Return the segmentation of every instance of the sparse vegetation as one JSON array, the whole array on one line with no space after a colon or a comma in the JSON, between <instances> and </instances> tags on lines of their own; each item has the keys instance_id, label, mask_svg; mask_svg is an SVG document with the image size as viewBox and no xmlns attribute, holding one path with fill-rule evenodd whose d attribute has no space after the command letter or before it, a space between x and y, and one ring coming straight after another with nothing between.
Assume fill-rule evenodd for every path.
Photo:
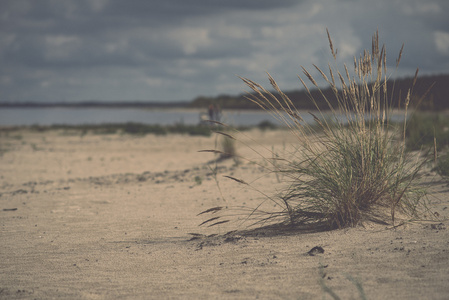
<instances>
[{"instance_id":1,"label":"sparse vegetation","mask_svg":"<svg viewBox=\"0 0 449 300\"><path fill-rule=\"evenodd\" d=\"M439 175L440 175L446 178L449 178L449 152L446 151L444 154L438 157L437 162L435 169Z\"/></svg>"},{"instance_id":2,"label":"sparse vegetation","mask_svg":"<svg viewBox=\"0 0 449 300\"><path fill-rule=\"evenodd\" d=\"M409 151L418 150L423 150L427 153L428 159L434 162L434 170L441 176L447 178L449 177L449 120L446 113L417 112L409 119L406 131L406 136L407 148Z\"/></svg>"},{"instance_id":3,"label":"sparse vegetation","mask_svg":"<svg viewBox=\"0 0 449 300\"><path fill-rule=\"evenodd\" d=\"M202 178L199 176L195 176L194 180L196 184L197 185L201 185L202 183Z\"/></svg>"},{"instance_id":4,"label":"sparse vegetation","mask_svg":"<svg viewBox=\"0 0 449 300\"><path fill-rule=\"evenodd\" d=\"M324 272L324 268L328 267L320 264L319 269L318 267L319 279L319 284L324 294L328 294L332 299L337 300L341 299L333 289L326 284L326 278L327 274ZM360 281L347 274L345 276L356 288L359 294L360 299L364 300L367 299L362 285ZM323 299L325 298L323 294Z\"/></svg>"},{"instance_id":5,"label":"sparse vegetation","mask_svg":"<svg viewBox=\"0 0 449 300\"><path fill-rule=\"evenodd\" d=\"M312 94L304 80L299 77L317 113L311 113L316 124L308 124L288 96L282 92L275 80L268 74L271 85L275 93L269 91L259 84L249 79L241 78L252 91L247 97L250 102L269 112L288 127L297 140L297 148L294 153L277 158L275 164L271 158L261 157L269 164L267 171L281 173L290 180L279 195L268 198L282 209L278 211L263 211L260 206L248 211L248 218L256 219L253 224L282 223L293 225L324 225L328 228L337 228L355 226L366 220L370 220L395 223L399 213L409 219L419 218L421 209L425 207L425 192L418 186L420 171L425 162L420 156L415 156L414 161L406 149L407 112L412 98L413 85L417 80L418 70L410 88L402 93L403 99L392 98L398 94L388 90L385 46L380 46L378 32L373 37L371 51L365 50L358 59L354 57L354 70L351 75L348 68L345 64L343 73L330 65L327 75L318 67L314 66L333 92L331 96L327 93ZM404 110L404 121L402 126L392 126L390 119L392 112L392 103L399 103ZM202 223L212 226L226 222L225 215L215 216L227 210L221 207L214 207L202 213L213 213L214 217ZM318 91L322 91L309 71L303 68L303 73ZM336 51L328 33L330 49L337 67ZM322 103L325 103L332 116L330 120L324 117ZM227 176L242 184L248 184L244 180ZM402 53L402 48L396 62L396 68L400 61ZM343 114L345 119L337 117Z\"/></svg>"},{"instance_id":6,"label":"sparse vegetation","mask_svg":"<svg viewBox=\"0 0 449 300\"><path fill-rule=\"evenodd\" d=\"M436 150L439 151L449 146L449 119L447 115L432 113L417 112L412 116L408 122L408 125L406 129L406 138L408 150L420 150L423 148L427 148L427 149L436 147Z\"/></svg>"},{"instance_id":7,"label":"sparse vegetation","mask_svg":"<svg viewBox=\"0 0 449 300\"><path fill-rule=\"evenodd\" d=\"M108 124L80 125L58 125L44 126L36 125L27 127L30 129L41 132L51 130L63 130L67 132L73 131L78 132L82 135L84 135L89 132L95 134L114 134L119 133L135 135L143 135L150 134L163 135L172 133L185 134L196 136L210 136L212 132L209 126L205 125L192 125L178 124L162 126L163 125L155 125L129 122L127 123ZM24 127L9 127L1 130L8 131L13 131L17 129L26 128Z\"/></svg>"},{"instance_id":8,"label":"sparse vegetation","mask_svg":"<svg viewBox=\"0 0 449 300\"><path fill-rule=\"evenodd\" d=\"M267 120L261 122L256 126L261 130L263 131L268 130L275 129L278 127L275 124Z\"/></svg>"}]
</instances>

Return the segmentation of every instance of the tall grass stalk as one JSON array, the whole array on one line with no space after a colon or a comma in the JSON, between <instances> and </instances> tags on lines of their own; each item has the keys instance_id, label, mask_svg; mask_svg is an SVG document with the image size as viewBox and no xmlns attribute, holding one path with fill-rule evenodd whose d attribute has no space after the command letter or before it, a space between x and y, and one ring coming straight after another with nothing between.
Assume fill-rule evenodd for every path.
<instances>
[{"instance_id":1,"label":"tall grass stalk","mask_svg":"<svg viewBox=\"0 0 449 300\"><path fill-rule=\"evenodd\" d=\"M399 212L408 219L418 218L425 193L418 186L420 168L425 164L417 154L412 161L410 154L405 151L405 135L407 124L407 113L410 103L413 86L405 93L406 97L398 100L404 111L404 121L402 126L394 126L390 122L393 106L392 91L387 91L386 47L380 45L378 32L373 36L371 51L365 50L358 58L354 58L353 73L347 65L343 65L344 72L338 71L336 51L328 31L329 44L335 67L328 64L327 74L317 66L313 65L316 70L333 91L333 99L327 98L315 79L308 70L302 67L304 78L321 92L321 99L314 98L302 76L298 76L309 97L316 108L316 112L309 112L316 124L307 124L290 99L282 91L272 76L267 75L274 93L248 78L240 78L253 91L247 94L247 99L268 112L287 126L296 139L296 151L291 155L275 160L264 158L269 164L271 171L282 173L287 184L282 192L275 197L268 197L269 201L275 202L281 210L272 212L260 211L258 207L248 211L248 218L259 217L258 222L272 222L289 223L293 225L325 225L329 228L338 228L358 225L365 220L390 221L394 224ZM395 63L398 67L402 54L402 47ZM213 221L219 223L223 220L214 216ZM330 112L332 117L325 118L325 112ZM242 180L231 178L238 182L247 184ZM319 106L324 101L325 107ZM220 209L211 211L217 213ZM415 82L419 71L415 75Z\"/></svg>"}]
</instances>

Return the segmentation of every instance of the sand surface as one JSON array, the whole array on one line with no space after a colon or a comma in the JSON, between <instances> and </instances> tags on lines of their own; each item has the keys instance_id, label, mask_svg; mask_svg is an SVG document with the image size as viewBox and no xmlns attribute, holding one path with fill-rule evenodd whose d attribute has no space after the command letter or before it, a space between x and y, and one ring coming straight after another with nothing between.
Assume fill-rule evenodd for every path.
<instances>
[{"instance_id":1,"label":"sand surface","mask_svg":"<svg viewBox=\"0 0 449 300\"><path fill-rule=\"evenodd\" d=\"M446 183L432 177L433 184L429 186L434 194L432 211L439 214L442 221L413 223L397 227L368 223L363 227L323 232L238 231L246 229L244 225L232 222L210 228L198 226L205 218L196 214L211 207L227 205L255 206L265 199L256 191L222 176L225 175L245 179L262 192L275 193L280 184L274 174L265 174L259 166L242 160L237 167L232 159L213 165L214 154L197 152L202 149L214 149L216 137L195 137L182 135L148 136L78 134L79 132L50 131L41 133L22 130L0 133L0 299L324 299L332 299L326 289L330 289L342 299L361 299L355 280L362 286L367 299L449 299L449 236L447 228L449 193ZM257 141L250 146L263 153L263 147L256 146L258 141L267 148L285 152L293 138L285 131L246 132ZM237 144L237 153L247 157L255 156L253 151ZM307 253L316 245L325 251L312 256ZM215 180L213 171L216 167L218 173Z\"/></svg>"}]
</instances>

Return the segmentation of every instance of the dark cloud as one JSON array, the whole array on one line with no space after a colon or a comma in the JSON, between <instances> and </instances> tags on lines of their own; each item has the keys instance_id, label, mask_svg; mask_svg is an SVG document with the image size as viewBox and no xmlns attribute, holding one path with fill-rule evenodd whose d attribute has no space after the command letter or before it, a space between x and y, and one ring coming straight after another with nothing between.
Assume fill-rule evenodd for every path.
<instances>
[{"instance_id":1,"label":"dark cloud","mask_svg":"<svg viewBox=\"0 0 449 300\"><path fill-rule=\"evenodd\" d=\"M31 1L27 0L3 0L0 5L3 12L1 17L3 29L18 31L22 29L27 31L61 33L77 33L84 34L93 33L106 29L111 30L141 26L152 26L157 27L176 26L188 19L203 16L208 16L238 10L255 11L286 7L297 5L302 1L288 0L280 0L276 1L266 0L192 0L188 1L172 0L157 1L135 0L130 1L112 0L68 0L64 1L50 0Z\"/></svg>"},{"instance_id":2,"label":"dark cloud","mask_svg":"<svg viewBox=\"0 0 449 300\"><path fill-rule=\"evenodd\" d=\"M374 28L378 29L383 43L386 43L389 53L389 58L390 66L394 66L401 45L405 43L404 54L401 60L401 69L405 69L409 71L418 67L423 71L432 72L442 72L449 67L448 62L448 53L442 53L436 48L435 33L439 31L445 31L449 33L449 20L446 15L449 11L449 1L396 1L388 5L383 5L376 6L375 2L365 3L360 7L352 19L351 24L355 31L355 35L362 36ZM368 11L377 11L377 13L370 15Z\"/></svg>"},{"instance_id":3,"label":"dark cloud","mask_svg":"<svg viewBox=\"0 0 449 300\"><path fill-rule=\"evenodd\" d=\"M329 59L325 29L329 28L342 60L352 61L352 56L369 46L371 36L378 27L382 40L387 44L389 61L392 65L403 41L406 45L402 65L405 74L418 66L426 73L441 72L449 69L449 25L447 17L449 2L445 0L420 1L416 0L379 1L327 0L305 1L283 0L279 1L265 0L167 0L161 1L135 0L131 1L111 0L2 0L0 4L0 101L61 100L74 101L87 99L110 100L140 99L145 100L189 100L200 94L241 93L243 86L235 75L241 75L265 82L265 71L270 71L286 90L299 87L296 77L301 65L308 67L313 63L325 68Z\"/></svg>"}]
</instances>

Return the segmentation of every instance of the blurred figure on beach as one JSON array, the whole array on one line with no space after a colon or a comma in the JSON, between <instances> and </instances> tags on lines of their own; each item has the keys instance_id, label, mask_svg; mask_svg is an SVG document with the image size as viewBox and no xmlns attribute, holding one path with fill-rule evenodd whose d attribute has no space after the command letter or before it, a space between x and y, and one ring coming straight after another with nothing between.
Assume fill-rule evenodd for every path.
<instances>
[{"instance_id":1,"label":"blurred figure on beach","mask_svg":"<svg viewBox=\"0 0 449 300\"><path fill-rule=\"evenodd\" d=\"M214 121L216 121L220 122L221 116L221 111L220 107L216 104L210 104L208 110L209 120Z\"/></svg>"},{"instance_id":2,"label":"blurred figure on beach","mask_svg":"<svg viewBox=\"0 0 449 300\"><path fill-rule=\"evenodd\" d=\"M208 110L209 120L214 120L214 105L212 104L210 104Z\"/></svg>"},{"instance_id":3,"label":"blurred figure on beach","mask_svg":"<svg viewBox=\"0 0 449 300\"><path fill-rule=\"evenodd\" d=\"M209 122L207 121L214 121L221 122L222 115L220 106L217 104L215 104L211 103L208 108L207 111L208 112L201 112L200 115L200 122L201 124L205 124ZM211 123L208 124L211 125Z\"/></svg>"}]
</instances>

